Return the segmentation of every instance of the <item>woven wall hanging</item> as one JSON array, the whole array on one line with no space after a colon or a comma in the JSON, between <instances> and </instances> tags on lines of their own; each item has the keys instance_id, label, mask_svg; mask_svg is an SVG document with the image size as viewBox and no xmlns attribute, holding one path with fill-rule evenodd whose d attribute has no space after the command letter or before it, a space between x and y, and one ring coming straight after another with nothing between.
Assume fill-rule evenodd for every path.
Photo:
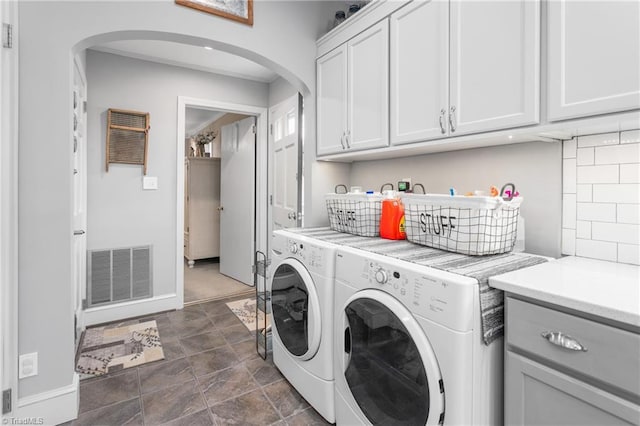
<instances>
[{"instance_id":1,"label":"woven wall hanging","mask_svg":"<svg viewBox=\"0 0 640 426\"><path fill-rule=\"evenodd\" d=\"M108 109L108 115L106 149L106 171L109 172L109 163L118 163L139 165L143 165L143 174L146 175L147 168L148 134L150 126L150 117L149 113L115 109Z\"/></svg>"}]
</instances>

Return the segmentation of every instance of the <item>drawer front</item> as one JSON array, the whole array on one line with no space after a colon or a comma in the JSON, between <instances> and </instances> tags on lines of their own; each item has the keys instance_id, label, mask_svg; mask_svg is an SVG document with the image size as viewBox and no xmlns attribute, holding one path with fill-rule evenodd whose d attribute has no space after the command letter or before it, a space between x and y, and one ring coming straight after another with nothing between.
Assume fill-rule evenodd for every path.
<instances>
[{"instance_id":1,"label":"drawer front","mask_svg":"<svg viewBox=\"0 0 640 426\"><path fill-rule=\"evenodd\" d=\"M579 317L511 298L507 298L506 340L510 348L518 348L565 367L636 395L640 395L640 335ZM564 336L569 336L584 347L587 351L567 349L554 344L541 335L550 332L561 332Z\"/></svg>"}]
</instances>

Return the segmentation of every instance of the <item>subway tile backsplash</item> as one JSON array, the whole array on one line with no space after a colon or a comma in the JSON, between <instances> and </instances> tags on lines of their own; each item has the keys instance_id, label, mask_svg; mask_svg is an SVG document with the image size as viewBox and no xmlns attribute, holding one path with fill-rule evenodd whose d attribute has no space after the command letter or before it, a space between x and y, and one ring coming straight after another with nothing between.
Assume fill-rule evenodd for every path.
<instances>
[{"instance_id":1,"label":"subway tile backsplash","mask_svg":"<svg viewBox=\"0 0 640 426\"><path fill-rule=\"evenodd\" d=\"M577 137L563 142L563 215L562 250L563 254L580 256L617 262L640 265L640 130Z\"/></svg>"},{"instance_id":2,"label":"subway tile backsplash","mask_svg":"<svg viewBox=\"0 0 640 426\"><path fill-rule=\"evenodd\" d=\"M610 164L619 164L636 163L640 154L640 144L637 143L602 147L595 148L595 164L599 165Z\"/></svg>"}]
</instances>

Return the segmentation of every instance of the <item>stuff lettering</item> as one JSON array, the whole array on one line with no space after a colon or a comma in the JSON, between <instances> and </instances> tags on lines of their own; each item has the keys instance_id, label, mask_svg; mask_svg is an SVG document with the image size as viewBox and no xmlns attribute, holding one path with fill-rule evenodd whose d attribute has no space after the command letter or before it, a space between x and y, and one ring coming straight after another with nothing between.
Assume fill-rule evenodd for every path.
<instances>
[{"instance_id":1,"label":"stuff lettering","mask_svg":"<svg viewBox=\"0 0 640 426\"><path fill-rule=\"evenodd\" d=\"M451 236L452 230L456 228L457 217L453 216L440 215L436 215L429 213L421 213L419 219L420 230L424 233L434 234L449 237Z\"/></svg>"},{"instance_id":2,"label":"stuff lettering","mask_svg":"<svg viewBox=\"0 0 640 426\"><path fill-rule=\"evenodd\" d=\"M354 226L356 219L355 214L355 210L346 210L338 209L334 211L337 219L338 224L342 226Z\"/></svg>"}]
</instances>

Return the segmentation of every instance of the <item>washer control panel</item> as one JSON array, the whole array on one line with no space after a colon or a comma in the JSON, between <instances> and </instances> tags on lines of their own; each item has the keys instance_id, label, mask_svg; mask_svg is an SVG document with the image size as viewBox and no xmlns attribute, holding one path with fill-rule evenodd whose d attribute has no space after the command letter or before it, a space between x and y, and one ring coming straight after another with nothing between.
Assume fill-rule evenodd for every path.
<instances>
[{"instance_id":1,"label":"washer control panel","mask_svg":"<svg viewBox=\"0 0 640 426\"><path fill-rule=\"evenodd\" d=\"M333 254L327 253L330 251L325 247L302 241L289 238L286 245L287 249L287 257L292 257L299 260L311 271L317 272L322 274L326 273L326 268L330 266L329 264L333 262L332 258Z\"/></svg>"},{"instance_id":2,"label":"washer control panel","mask_svg":"<svg viewBox=\"0 0 640 426\"><path fill-rule=\"evenodd\" d=\"M379 268L375 273L375 277L376 281L380 284L385 284L388 282L388 278L387 273L383 268Z\"/></svg>"},{"instance_id":3,"label":"washer control panel","mask_svg":"<svg viewBox=\"0 0 640 426\"><path fill-rule=\"evenodd\" d=\"M394 296L412 312L431 319L457 330L466 331L471 329L478 288L477 281L470 278L449 273L429 267L369 253L360 254L356 252L338 250L336 257L336 281L344 283L359 290L366 289L378 289Z\"/></svg>"}]
</instances>

